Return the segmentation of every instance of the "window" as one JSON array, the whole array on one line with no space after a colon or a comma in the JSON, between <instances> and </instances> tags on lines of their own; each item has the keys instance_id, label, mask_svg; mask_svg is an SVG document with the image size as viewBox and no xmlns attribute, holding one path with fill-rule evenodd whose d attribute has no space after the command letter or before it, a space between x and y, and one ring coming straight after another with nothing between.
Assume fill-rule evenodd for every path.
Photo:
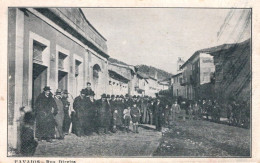
<instances>
[{"instance_id":1,"label":"window","mask_svg":"<svg viewBox=\"0 0 260 163\"><path fill-rule=\"evenodd\" d=\"M76 60L75 61L75 76L76 78L79 74L79 65L82 63L80 61Z\"/></svg>"},{"instance_id":2,"label":"window","mask_svg":"<svg viewBox=\"0 0 260 163\"><path fill-rule=\"evenodd\" d=\"M99 78L99 71L97 70L93 70L93 77L95 78Z\"/></svg>"},{"instance_id":3,"label":"window","mask_svg":"<svg viewBox=\"0 0 260 163\"><path fill-rule=\"evenodd\" d=\"M209 73L207 72L203 72L203 77L202 81L207 82L209 77Z\"/></svg>"},{"instance_id":4,"label":"window","mask_svg":"<svg viewBox=\"0 0 260 163\"><path fill-rule=\"evenodd\" d=\"M100 66L97 64L96 63L93 67L93 77L94 79L98 79L99 77L99 73L101 70Z\"/></svg>"},{"instance_id":5,"label":"window","mask_svg":"<svg viewBox=\"0 0 260 163\"><path fill-rule=\"evenodd\" d=\"M34 61L43 62L42 60L42 56L44 49L48 46L46 46L43 44L37 41L33 40L33 59Z\"/></svg>"},{"instance_id":6,"label":"window","mask_svg":"<svg viewBox=\"0 0 260 163\"><path fill-rule=\"evenodd\" d=\"M179 81L179 83L182 83L182 78L180 78Z\"/></svg>"},{"instance_id":7,"label":"window","mask_svg":"<svg viewBox=\"0 0 260 163\"><path fill-rule=\"evenodd\" d=\"M64 61L67 56L67 55L64 54L60 52L58 54L59 59L58 57L58 68L60 69L64 69Z\"/></svg>"}]
</instances>

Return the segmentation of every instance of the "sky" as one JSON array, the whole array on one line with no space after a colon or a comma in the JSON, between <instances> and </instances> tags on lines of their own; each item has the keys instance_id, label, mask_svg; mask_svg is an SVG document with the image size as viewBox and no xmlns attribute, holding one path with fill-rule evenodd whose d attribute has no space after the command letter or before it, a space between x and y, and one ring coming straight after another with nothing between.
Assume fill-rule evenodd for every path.
<instances>
[{"instance_id":1,"label":"sky","mask_svg":"<svg viewBox=\"0 0 260 163\"><path fill-rule=\"evenodd\" d=\"M178 57L182 57L186 61L195 51L227 43L232 43L241 42L251 37L251 31L250 10L248 9L208 9L174 8L82 8L83 11L86 17L95 28L107 39L108 53L111 57L119 60L131 65L138 65L143 64L156 67L171 73L175 75L177 68L177 61Z\"/></svg>"}]
</instances>

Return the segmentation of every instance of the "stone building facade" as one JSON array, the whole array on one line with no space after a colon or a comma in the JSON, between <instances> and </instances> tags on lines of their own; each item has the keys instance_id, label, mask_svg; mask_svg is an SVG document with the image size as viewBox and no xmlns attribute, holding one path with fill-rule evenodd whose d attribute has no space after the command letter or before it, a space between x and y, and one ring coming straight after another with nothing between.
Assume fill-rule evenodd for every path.
<instances>
[{"instance_id":1,"label":"stone building facade","mask_svg":"<svg viewBox=\"0 0 260 163\"><path fill-rule=\"evenodd\" d=\"M215 71L215 67L213 61L213 57L209 54L205 53L203 49L194 53L181 67L183 76L181 85L185 87L184 97L190 100L192 100L202 98L202 95L211 94L213 93L208 92L210 90L202 90L205 88L209 89L207 87L203 87L203 85L211 82L211 77L214 73ZM200 93L200 92L204 92L204 93ZM206 91L207 93L205 94Z\"/></svg>"},{"instance_id":2,"label":"stone building facade","mask_svg":"<svg viewBox=\"0 0 260 163\"><path fill-rule=\"evenodd\" d=\"M129 66L120 64L113 63L109 62L108 67L108 71L109 75L108 84L107 94L114 95L120 95L131 94L130 83L131 79L132 80L134 72L133 71Z\"/></svg>"},{"instance_id":3,"label":"stone building facade","mask_svg":"<svg viewBox=\"0 0 260 163\"><path fill-rule=\"evenodd\" d=\"M80 8L9 8L8 17L8 76L9 74L8 89L8 144L10 148L19 149L19 131L21 115L19 108L24 107L29 110L33 110L35 100L39 94L43 91L44 86L50 86L54 94L57 88L67 89L74 98L80 93L80 90L86 87L86 82L91 82L97 98L99 98L102 92L106 91L106 85L108 77L107 60L108 56L107 51L106 39L89 23L82 12Z\"/></svg>"},{"instance_id":4,"label":"stone building facade","mask_svg":"<svg viewBox=\"0 0 260 163\"><path fill-rule=\"evenodd\" d=\"M173 96L176 97L180 97L178 96L183 97L184 97L185 93L185 88L186 87L182 86L182 81L183 77L181 72L177 74L172 76L171 79L171 83L173 92Z\"/></svg>"}]
</instances>

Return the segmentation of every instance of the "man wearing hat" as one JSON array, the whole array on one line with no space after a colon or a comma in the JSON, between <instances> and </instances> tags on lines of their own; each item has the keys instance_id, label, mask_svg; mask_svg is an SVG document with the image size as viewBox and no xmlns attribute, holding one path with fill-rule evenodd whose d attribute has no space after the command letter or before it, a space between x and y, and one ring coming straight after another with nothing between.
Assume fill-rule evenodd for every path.
<instances>
[{"instance_id":1,"label":"man wearing hat","mask_svg":"<svg viewBox=\"0 0 260 163\"><path fill-rule=\"evenodd\" d=\"M136 102L137 98L137 96L135 95L133 96L132 97L132 102ZM131 105L131 107L132 107L132 106Z\"/></svg>"},{"instance_id":2,"label":"man wearing hat","mask_svg":"<svg viewBox=\"0 0 260 163\"><path fill-rule=\"evenodd\" d=\"M135 133L139 133L138 130L138 126L140 119L141 115L139 107L137 107L137 102L134 102L133 105L133 107L131 107L131 111L130 112L133 124L133 132Z\"/></svg>"},{"instance_id":3,"label":"man wearing hat","mask_svg":"<svg viewBox=\"0 0 260 163\"><path fill-rule=\"evenodd\" d=\"M73 129L72 129L75 134L80 137L81 136L84 134L83 132L85 116L85 112L86 102L85 95L86 93L84 89L82 89L79 96L76 97L73 103L73 109L74 109L76 113L75 114L75 118L76 118L73 125Z\"/></svg>"},{"instance_id":4,"label":"man wearing hat","mask_svg":"<svg viewBox=\"0 0 260 163\"><path fill-rule=\"evenodd\" d=\"M125 100L123 95L120 95L119 102L119 109L121 121L122 122L121 129L124 129L124 126L122 125L124 125L123 112L126 107L125 108L126 104L125 106Z\"/></svg>"},{"instance_id":5,"label":"man wearing hat","mask_svg":"<svg viewBox=\"0 0 260 163\"><path fill-rule=\"evenodd\" d=\"M111 97L108 93L106 96L106 99L109 105L110 105Z\"/></svg>"},{"instance_id":6,"label":"man wearing hat","mask_svg":"<svg viewBox=\"0 0 260 163\"><path fill-rule=\"evenodd\" d=\"M110 127L111 131L115 132L113 131L115 131L114 127L115 129L115 117L116 113L115 115L114 112L117 108L117 102L115 96L116 95L111 95L111 100L109 102L110 106L111 114L112 115L110 124L112 125ZM109 99L109 94L108 97Z\"/></svg>"},{"instance_id":7,"label":"man wearing hat","mask_svg":"<svg viewBox=\"0 0 260 163\"><path fill-rule=\"evenodd\" d=\"M97 115L97 111L94 98L95 93L92 91L90 92L89 93L89 98L87 98L85 111L86 111L85 124L84 123L85 128L84 131L85 135L90 135L94 133L95 131L96 133L96 129L97 125L96 127L97 120L96 122Z\"/></svg>"},{"instance_id":8,"label":"man wearing hat","mask_svg":"<svg viewBox=\"0 0 260 163\"><path fill-rule=\"evenodd\" d=\"M70 113L72 109L71 107L73 106L69 105L74 102L69 98L69 95L68 90L64 90L62 96L62 100L61 98L64 108L64 114L63 129L64 134L67 135L69 132L70 127L71 123L71 120Z\"/></svg>"},{"instance_id":9,"label":"man wearing hat","mask_svg":"<svg viewBox=\"0 0 260 163\"><path fill-rule=\"evenodd\" d=\"M53 137L54 139L55 131L55 122L56 124L54 117L57 113L57 107L54 98L49 94L51 93L50 90L51 90L49 86L45 86L42 93L37 97L34 108L36 117L36 136L38 139L39 140L45 140L48 142L52 142Z\"/></svg>"},{"instance_id":10,"label":"man wearing hat","mask_svg":"<svg viewBox=\"0 0 260 163\"><path fill-rule=\"evenodd\" d=\"M126 94L123 100L124 108L125 110L127 107L131 107L132 100L130 98L128 94Z\"/></svg>"},{"instance_id":11,"label":"man wearing hat","mask_svg":"<svg viewBox=\"0 0 260 163\"><path fill-rule=\"evenodd\" d=\"M57 114L55 115L56 127L56 138L59 139L64 139L63 130L64 113L64 106L61 99L62 97L61 95L62 91L61 89L57 89L56 92L56 94L54 98L55 101L57 106Z\"/></svg>"},{"instance_id":12,"label":"man wearing hat","mask_svg":"<svg viewBox=\"0 0 260 163\"><path fill-rule=\"evenodd\" d=\"M152 125L153 125L154 119L154 102L152 98L150 98L147 109L148 109L149 120L149 124Z\"/></svg>"},{"instance_id":13,"label":"man wearing hat","mask_svg":"<svg viewBox=\"0 0 260 163\"><path fill-rule=\"evenodd\" d=\"M155 105L154 104L154 109L155 123L156 129L157 131L161 131L162 127L163 117L163 106L160 99L158 98L157 97L157 101Z\"/></svg>"},{"instance_id":14,"label":"man wearing hat","mask_svg":"<svg viewBox=\"0 0 260 163\"><path fill-rule=\"evenodd\" d=\"M122 108L122 102L119 95L116 95L116 98L114 104L114 111L112 112L113 118L113 126L112 131L115 132L122 127L122 114L123 114L122 110L121 106Z\"/></svg>"},{"instance_id":15,"label":"man wearing hat","mask_svg":"<svg viewBox=\"0 0 260 163\"><path fill-rule=\"evenodd\" d=\"M91 87L91 83L89 82L87 82L87 87L83 90L85 90L86 97L89 97L90 93L93 92L94 92Z\"/></svg>"},{"instance_id":16,"label":"man wearing hat","mask_svg":"<svg viewBox=\"0 0 260 163\"><path fill-rule=\"evenodd\" d=\"M177 114L178 116L181 111L180 105L178 104L177 99L172 106L171 109L172 107L171 111L172 121L175 122L178 118Z\"/></svg>"},{"instance_id":17,"label":"man wearing hat","mask_svg":"<svg viewBox=\"0 0 260 163\"><path fill-rule=\"evenodd\" d=\"M102 94L101 98L102 99L97 101L97 113L98 119L97 117L98 121L98 133L101 134L105 134L109 133L109 129L112 115L111 116L110 105L109 106L107 98L106 94Z\"/></svg>"},{"instance_id":18,"label":"man wearing hat","mask_svg":"<svg viewBox=\"0 0 260 163\"><path fill-rule=\"evenodd\" d=\"M115 98L115 95L111 95L111 99L109 103L110 103L111 113L113 114L114 111L117 106L117 102ZM109 94L108 97L109 99Z\"/></svg>"},{"instance_id":19,"label":"man wearing hat","mask_svg":"<svg viewBox=\"0 0 260 163\"><path fill-rule=\"evenodd\" d=\"M147 97L145 97L141 99L140 110L141 108L141 121L143 124L147 124L149 120L148 111L148 102Z\"/></svg>"}]
</instances>

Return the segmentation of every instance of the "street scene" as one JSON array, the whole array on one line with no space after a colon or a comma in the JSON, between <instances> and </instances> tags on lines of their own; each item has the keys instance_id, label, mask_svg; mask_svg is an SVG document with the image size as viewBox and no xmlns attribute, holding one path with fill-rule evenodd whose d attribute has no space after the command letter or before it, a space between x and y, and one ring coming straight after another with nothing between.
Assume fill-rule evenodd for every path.
<instances>
[{"instance_id":1,"label":"street scene","mask_svg":"<svg viewBox=\"0 0 260 163\"><path fill-rule=\"evenodd\" d=\"M251 9L221 8L222 9L202 8L8 8L8 149L7 156L42 157L222 157L230 158L235 157L251 158L251 94L252 90L251 51Z\"/></svg>"}]
</instances>

